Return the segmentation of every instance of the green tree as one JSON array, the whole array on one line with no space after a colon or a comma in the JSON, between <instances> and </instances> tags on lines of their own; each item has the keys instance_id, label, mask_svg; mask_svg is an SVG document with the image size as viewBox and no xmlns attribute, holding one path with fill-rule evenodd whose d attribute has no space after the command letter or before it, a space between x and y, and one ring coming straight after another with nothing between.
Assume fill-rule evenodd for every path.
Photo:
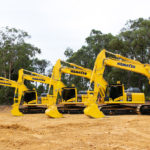
<instances>
[{"instance_id":1,"label":"green tree","mask_svg":"<svg viewBox=\"0 0 150 150\"><path fill-rule=\"evenodd\" d=\"M26 40L30 38L30 35L26 32L22 30L14 28L5 27L0 29L0 76L14 80L17 80L18 78L18 70L22 68L24 69L41 73L45 73L46 67L51 63L45 60L39 60L37 57L36 59L36 54L40 54L41 52L41 50L35 46L31 44L26 42ZM0 99L0 103L11 103L13 102L8 100L11 98L11 101L14 93L12 88L4 87L0 87L0 95L1 95ZM35 87L35 85L30 83L31 82L25 82L27 85L27 87Z\"/></svg>"},{"instance_id":2,"label":"green tree","mask_svg":"<svg viewBox=\"0 0 150 150\"><path fill-rule=\"evenodd\" d=\"M46 68L48 67L48 69L50 69L52 65L50 61L44 60L45 59L40 60L37 58L36 57L33 61L33 65L34 69L35 72L43 74L47 74L47 72Z\"/></svg>"},{"instance_id":3,"label":"green tree","mask_svg":"<svg viewBox=\"0 0 150 150\"><path fill-rule=\"evenodd\" d=\"M7 27L0 30L0 58L1 56L0 63L0 71L1 69L0 75L5 77L10 78L8 79L15 78L16 80L16 75L19 69L22 68L33 70L33 65L32 67L33 60L35 57L35 55L41 53L41 50L38 48L26 42L25 43L25 39L31 38L30 37L27 32L25 32L21 30L13 28L9 28Z\"/></svg>"},{"instance_id":4,"label":"green tree","mask_svg":"<svg viewBox=\"0 0 150 150\"><path fill-rule=\"evenodd\" d=\"M73 54L74 53L72 49L71 48L67 48L64 53L66 57L71 57Z\"/></svg>"},{"instance_id":5,"label":"green tree","mask_svg":"<svg viewBox=\"0 0 150 150\"><path fill-rule=\"evenodd\" d=\"M146 19L140 18L139 19L126 21L127 22L124 28L123 28L118 36L116 41L120 41L118 42L113 42L111 43L112 45L120 50L119 53L129 58L138 60L143 63L150 63L150 19ZM146 78L146 77L143 76L135 73L129 72L128 72L124 74L124 78L123 82L125 83L127 78L128 80L127 85L130 86L137 86L141 89L144 87L149 87L148 86L148 82ZM145 92L147 89L145 88Z\"/></svg>"},{"instance_id":6,"label":"green tree","mask_svg":"<svg viewBox=\"0 0 150 150\"><path fill-rule=\"evenodd\" d=\"M86 46L83 46L69 57L68 57L67 61L75 63L84 67L90 68L93 69L93 67L97 54L104 48L112 52L120 54L128 58L135 59L140 61L143 63L150 63L150 19L146 19L140 18L139 19L133 20L129 20L125 25L118 35L115 36L110 33L108 34L104 34L100 31L96 30L92 30L89 37L86 38ZM113 83L119 80L126 85L126 89L130 86L136 86L142 89L146 92L148 87L148 83L147 78L143 76L132 72L119 69L111 67L106 67L105 73L104 76L106 80L110 83ZM88 85L86 84L81 84L81 80L78 81L80 81L78 87L82 85L81 89L85 87L84 85ZM74 76L71 80L72 82L75 81Z\"/></svg>"},{"instance_id":7,"label":"green tree","mask_svg":"<svg viewBox=\"0 0 150 150\"><path fill-rule=\"evenodd\" d=\"M66 60L69 62L70 62L83 66L83 67L93 69L94 63L97 55L103 48L110 49L110 44L109 44L115 37L111 34L104 34L100 31L96 30L92 30L89 37L86 38L86 47L85 45L81 47L78 51L74 52L71 49L71 54L69 57L68 52L68 48L64 53L68 59ZM72 83L74 83L75 84L77 88L82 90L87 89L88 83L87 85L88 80L80 77L73 76L69 76L70 85ZM64 77L63 77L63 80L64 82L69 79Z\"/></svg>"}]
</instances>

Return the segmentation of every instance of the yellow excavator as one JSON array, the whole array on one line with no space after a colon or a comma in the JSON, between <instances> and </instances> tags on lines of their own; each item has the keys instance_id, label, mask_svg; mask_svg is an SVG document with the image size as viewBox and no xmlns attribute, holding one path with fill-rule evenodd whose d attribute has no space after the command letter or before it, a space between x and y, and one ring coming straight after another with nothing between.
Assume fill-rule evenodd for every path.
<instances>
[{"instance_id":1,"label":"yellow excavator","mask_svg":"<svg viewBox=\"0 0 150 150\"><path fill-rule=\"evenodd\" d=\"M58 118L63 116L61 115L57 109L57 107L58 106L61 104L63 104L63 109L71 107L71 108L75 106L75 105L79 105L82 107L77 107L78 111L80 108L83 109L83 107L87 106L89 107L85 108L84 113L89 116L95 118L104 117L104 113L100 112L98 107L93 101L91 102L90 103L89 99L93 94L94 92L96 93L97 91L89 91L87 92L91 94L83 94L80 102L78 100L75 93L77 93L75 88L70 89L72 90L66 91L62 93L63 100L59 102L59 103L56 107L56 103L58 92L60 88L61 76L63 73L72 75L77 76L83 77L88 79L92 81L90 82L97 82L98 78L93 78L96 77L96 72L93 73L91 69L85 68L75 64L62 61L59 58L56 63L53 69L51 79L52 77L53 85L53 89L54 93L50 97L52 103L46 111L46 114L51 117ZM74 98L73 99L69 100L63 97L66 93L67 91L67 98L68 97ZM102 86L107 85L107 83L103 78ZM102 92L101 94L105 95L105 91L102 90L101 92ZM67 66L62 65L62 64L69 65L69 67ZM93 89L95 90L97 88ZM51 88L51 85L50 86Z\"/></svg>"},{"instance_id":2,"label":"yellow excavator","mask_svg":"<svg viewBox=\"0 0 150 150\"><path fill-rule=\"evenodd\" d=\"M2 86L6 86L15 88L14 100L14 104L12 105L12 109L11 111L12 115L17 116L21 116L22 114L19 110L19 106L22 99L23 97L23 101L26 103L30 101L35 101L37 98L37 94L35 90L30 90L22 83L18 83L20 82L15 81L2 77L0 77L0 85Z\"/></svg>"},{"instance_id":3,"label":"yellow excavator","mask_svg":"<svg viewBox=\"0 0 150 150\"><path fill-rule=\"evenodd\" d=\"M5 86L11 87L15 88L14 101L11 112L13 116L19 116L23 115L22 112L21 111L26 112L32 109L37 110L36 108L43 107L47 107L49 104L50 103L49 96L43 97L41 97L40 101L39 98L37 96L37 92L34 90L36 89L30 90L25 86L24 82L25 80L37 82L43 83L49 85L49 84L54 85L54 83L52 79L50 77L33 72L27 70L21 69L20 69L18 73L18 79L19 80L15 81L2 77L0 77L0 85ZM61 93L63 88L65 88L67 89L65 85L61 82L59 82L59 90L58 88L60 95ZM20 106L24 107L23 108L22 107L20 112L20 107Z\"/></svg>"},{"instance_id":4,"label":"yellow excavator","mask_svg":"<svg viewBox=\"0 0 150 150\"><path fill-rule=\"evenodd\" d=\"M77 98L75 93L78 93L72 87L71 92L74 95L67 99L63 99L60 103L66 104L81 103L85 105L84 114L91 117L96 118L104 117L104 113L98 109L98 104L116 104L114 103L121 104L145 104L145 98L143 93L124 93L124 86L121 84L108 85L108 84L103 77L104 71L106 65L139 73L144 75L150 79L150 64L143 64L138 61L126 58L120 55L111 53L103 49L97 56L93 70L88 69L71 63L67 63L72 67L65 67L61 65L61 60L58 60L55 66L54 66L51 78L35 73L27 71L26 70L27 74L24 74L25 70L21 69L19 72L19 77L16 86L14 102L12 112L12 114L18 116L23 114L19 110L19 106L21 101L22 93L28 90L24 86L24 79L28 80L33 81L49 84L49 91L47 95L45 103L48 107L45 113L49 116L55 118L59 118L63 116L58 110L56 105L58 97L58 93L62 94L62 90L65 86L61 81L61 73L67 73L72 75L84 77L90 80L90 84L94 83L94 90L87 89L87 95L82 95L82 101L78 102ZM23 105L35 105L38 103L36 97L36 93L32 91L29 97L25 96L27 99ZM117 58L112 58L106 57L106 53L109 53ZM52 88L53 94L49 94ZM100 99L98 98L100 95Z\"/></svg>"},{"instance_id":5,"label":"yellow excavator","mask_svg":"<svg viewBox=\"0 0 150 150\"><path fill-rule=\"evenodd\" d=\"M83 77L88 79L94 82L94 78L92 78L93 74L92 70L91 70L87 68L82 67L75 64L62 61L59 58L56 63L53 69L52 75L51 77L52 79L55 83L54 91L56 91L54 95L51 97L51 101L52 103L46 111L46 114L51 117L53 117L54 117L54 115L52 116L51 113L52 111L52 114L58 114L58 110L56 104L57 97L58 93L57 92L59 88L59 82L61 81L61 77L62 73L69 74L71 75ZM89 95L82 95L82 99L83 100L79 101L77 99L74 101L63 101L58 104L63 104L69 106L76 105L80 104L85 107L86 106L88 107L86 108L85 109L85 113L86 115L88 111L88 116L96 118L99 118L99 116L103 117L104 116L102 112L100 112L98 107L93 101L91 105L89 105L89 99L88 99L91 94L87 94ZM62 63L63 63L70 66L69 67L67 66L62 65ZM62 117L63 116L59 113L58 117Z\"/></svg>"},{"instance_id":6,"label":"yellow excavator","mask_svg":"<svg viewBox=\"0 0 150 150\"><path fill-rule=\"evenodd\" d=\"M78 76L83 77L89 79L90 79L92 74L92 70L80 66L75 64L62 61L59 58L53 68L52 75L51 77L53 82L53 91L54 91L53 95L50 95L50 98L51 104L47 110L46 111L46 115L50 116L51 117L58 118L62 117L62 114L60 113L59 112L56 105L57 95L58 97L58 92L60 88L61 77L62 73ZM75 105L85 105L83 99L80 103L77 98L77 92L76 88L73 88L73 87L69 90L63 91L62 95L63 101L62 99L59 103L60 106L62 103L63 107L71 107ZM72 98L73 99L64 98L66 97ZM62 63L64 64L66 65L62 65ZM51 89L51 84L50 87Z\"/></svg>"},{"instance_id":7,"label":"yellow excavator","mask_svg":"<svg viewBox=\"0 0 150 150\"><path fill-rule=\"evenodd\" d=\"M87 97L88 105L92 105L95 103L96 103L98 95L100 94L101 98L99 104L145 104L145 98L144 93L128 93L124 91L124 86L121 84L108 85L108 84L103 77L105 69L105 66L109 66L118 68L134 72L144 75L148 78L150 84L150 65L148 64L142 64L141 62L124 57L118 54L110 53L112 52L106 51L104 48L98 55L95 62L94 68L92 74L92 76L90 80L90 85L93 81L94 83L94 90L92 91L88 90L88 94L89 93ZM106 53L108 53L114 56L115 58L110 57L106 57ZM85 114L90 116L89 112L85 109L84 111ZM145 106L148 107L150 108L149 104Z\"/></svg>"},{"instance_id":8,"label":"yellow excavator","mask_svg":"<svg viewBox=\"0 0 150 150\"><path fill-rule=\"evenodd\" d=\"M49 85L55 86L55 83L52 78L49 77L44 75L29 71L24 69L20 69L18 75L18 81L16 82L18 86L17 88L18 90L22 90L22 87L24 87L24 81L27 80L33 82L37 82ZM27 94L24 96L26 100L23 100L23 105L21 106L24 106L22 110L25 111L25 109L29 110L29 108L31 109L35 109L41 107L39 108L45 107L43 108L47 107L46 108L51 104L50 97L51 97L48 92L46 96L40 98L40 100L37 96L37 94L35 90L34 91L34 95L33 93ZM24 94L20 94L17 101L15 100L14 99L13 109L16 114L13 113L13 115L20 116L18 115L22 115L22 114L19 109L20 103L21 103L22 95ZM65 85L60 80L59 85L58 91L61 95L62 92L62 89L65 88L67 89ZM35 96L36 94L36 98Z\"/></svg>"}]
</instances>

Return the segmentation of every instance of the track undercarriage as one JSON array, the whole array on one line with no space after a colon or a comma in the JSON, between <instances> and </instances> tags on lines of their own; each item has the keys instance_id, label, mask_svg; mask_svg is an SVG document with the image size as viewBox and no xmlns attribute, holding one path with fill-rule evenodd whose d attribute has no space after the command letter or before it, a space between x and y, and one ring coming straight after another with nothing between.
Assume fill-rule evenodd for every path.
<instances>
[{"instance_id":1,"label":"track undercarriage","mask_svg":"<svg viewBox=\"0 0 150 150\"><path fill-rule=\"evenodd\" d=\"M99 105L99 109L106 115L118 115L135 114L145 114L149 115L150 113L150 103L148 102L144 103L146 104L111 104ZM82 114L85 107L85 105L83 104L58 104L57 106L60 113L67 114ZM24 106L20 108L20 111L25 114L36 113L44 113L47 108L47 106L46 105L40 106L36 105L38 106Z\"/></svg>"}]
</instances>

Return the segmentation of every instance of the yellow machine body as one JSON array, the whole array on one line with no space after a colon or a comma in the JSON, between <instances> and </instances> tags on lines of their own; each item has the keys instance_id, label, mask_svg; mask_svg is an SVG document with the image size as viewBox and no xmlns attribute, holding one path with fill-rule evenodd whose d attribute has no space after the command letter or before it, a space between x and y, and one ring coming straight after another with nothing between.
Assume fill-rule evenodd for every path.
<instances>
[{"instance_id":1,"label":"yellow machine body","mask_svg":"<svg viewBox=\"0 0 150 150\"><path fill-rule=\"evenodd\" d=\"M25 100L30 100L30 102L35 102L37 99L37 94L35 90L30 90L22 83L15 81L2 77L0 77L0 85L5 86L11 87L15 88L14 100L14 104L12 105L12 109L11 111L12 115L16 116L20 116L23 115L19 110L19 106L22 99L24 98L24 102L28 102ZM34 95L34 98L30 96L33 95Z\"/></svg>"},{"instance_id":2,"label":"yellow machine body","mask_svg":"<svg viewBox=\"0 0 150 150\"><path fill-rule=\"evenodd\" d=\"M124 87L124 85L122 84L113 84L115 85L111 85L107 86L106 90L105 99L104 97L103 102L98 103L100 104L102 103L107 104L144 104L145 102L145 97L144 93L137 93L129 92L125 92Z\"/></svg>"},{"instance_id":3,"label":"yellow machine body","mask_svg":"<svg viewBox=\"0 0 150 150\"><path fill-rule=\"evenodd\" d=\"M58 78L56 78L57 82L59 80L60 82L61 78L61 74L64 73L72 74L72 75L84 77L90 79L90 83L91 85L94 81L94 90L92 91L88 90L86 95L82 95L82 102L87 106L84 111L85 114L91 117L98 118L105 116L99 110L97 104L144 104L145 102L145 98L144 93L126 93L122 84L118 84L114 85L120 87L121 91L121 94L117 93L119 95L114 98L109 97L108 96L106 100L106 93L108 90L106 92L107 87L109 87L108 83L105 80L103 76L105 70L105 66L110 66L139 73L144 75L150 79L150 65L148 64L143 64L138 61L126 58L120 55L111 53L106 51L107 50L102 50L98 55L95 62L93 70L87 69L80 66L74 65L76 64L70 64L75 68L61 67L61 62L59 59L54 67L58 68L54 71ZM106 58L106 52L111 54L117 58ZM97 99L100 94L100 100ZM111 84L112 88L115 86ZM98 114L98 116L95 115Z\"/></svg>"},{"instance_id":4,"label":"yellow machine body","mask_svg":"<svg viewBox=\"0 0 150 150\"><path fill-rule=\"evenodd\" d=\"M0 85L5 86L11 87L15 88L14 100L14 104L12 105L12 109L11 111L12 115L16 116L20 116L23 115L21 111L20 113L19 107L22 101L24 106L35 106L46 105L48 108L51 104L52 105L54 95L52 96L51 97L48 93L46 97L42 97L40 102L38 99L37 94L38 93L34 90L29 90L24 84L24 80L26 80L38 82L46 84L50 84L52 85L54 84L51 78L37 73L28 71L23 69L20 69L18 75L18 81L15 81L11 80L1 77L0 78ZM60 81L59 87L65 87L65 85L61 82ZM59 112L55 112L57 113L57 116L55 117L58 117Z\"/></svg>"},{"instance_id":5,"label":"yellow machine body","mask_svg":"<svg viewBox=\"0 0 150 150\"><path fill-rule=\"evenodd\" d=\"M61 81L61 77L62 73L69 74L82 77L93 80L91 79L92 75L92 70L88 69L89 68L84 68L75 64L66 62L64 62L59 59L56 63L53 69L52 75L51 77L55 83L54 90L55 91L56 91L53 98L52 99L54 105L56 105L57 97L58 93L58 89L60 89L59 82ZM101 112L100 111L97 105L96 106L94 101L89 101L90 94L89 94L83 98L82 96L82 102L78 102L76 94L73 95L75 95L72 99L66 100L62 99L61 103L64 104L69 104L71 105L76 103L77 105L78 103L81 104L81 103L86 106L88 106L87 107L84 112L86 115L91 117L96 118L104 117L104 114ZM61 65L62 62L67 64L68 65L72 67L65 67ZM48 111L50 115L51 109ZM74 92L77 93L77 92L78 91ZM89 98L86 98L87 97Z\"/></svg>"},{"instance_id":6,"label":"yellow machine body","mask_svg":"<svg viewBox=\"0 0 150 150\"><path fill-rule=\"evenodd\" d=\"M105 70L105 66L109 66L118 68L138 73L145 75L148 79L150 84L150 64L143 64L138 61L127 58L117 54L114 54L103 49L98 55L95 62L93 70L88 69L71 63L66 63L72 67L67 67L61 66L61 60L59 59L54 66L51 78L35 73L27 71L30 73L25 75L23 69L19 70L19 77L17 82L12 86L16 88L12 114L17 116L22 115L19 111L19 106L24 92L28 90L24 85L24 80L36 81L37 82L49 84L49 91L47 97L41 99L41 104L46 104L48 108L45 113L50 117L57 118L63 117L58 111L56 106L59 93L62 97L62 90L65 86L61 81L61 74L64 73L82 77L86 78L90 80L90 85L94 82L94 87L93 91L88 90L86 95L82 95L82 102L86 107L84 113L88 116L95 118L100 118L105 116L98 108L98 104L145 104L145 98L144 93L133 93L125 92L123 84L110 85L106 82L103 76ZM77 96L76 98L77 93L76 91L73 98L67 99L62 99L60 103L78 103ZM116 92L118 96L112 96L115 92L111 96L109 88L113 88L115 87L119 87L121 92ZM27 104L33 105L39 102L36 98L31 101L27 102ZM109 53L117 58L106 57L106 53ZM53 93L50 95L50 91L53 86ZM5 85L8 86L10 85Z\"/></svg>"},{"instance_id":7,"label":"yellow machine body","mask_svg":"<svg viewBox=\"0 0 150 150\"><path fill-rule=\"evenodd\" d=\"M87 98L89 103L95 102L96 104L97 102L98 96L100 95L100 101L98 101L99 104L144 104L145 102L145 98L144 93L133 93L125 92L124 87L123 85L119 84L109 86L108 84L103 77L105 69L105 66L109 66L118 68L134 72L139 73L146 76L150 82L150 65L148 64L143 64L138 61L130 59L127 58L120 55L109 52L104 49L98 55L96 59L94 67L90 81L90 85L93 81L94 83L94 87L93 94L89 96L84 96L84 101L88 101L85 99ZM120 87L121 93L117 92L117 96L115 96L115 98L109 95L110 90L109 92L108 88L118 87L116 86ZM117 58L106 57L106 53L108 53L116 57ZM115 95L114 91L113 93L112 91L113 95Z\"/></svg>"},{"instance_id":8,"label":"yellow machine body","mask_svg":"<svg viewBox=\"0 0 150 150\"><path fill-rule=\"evenodd\" d=\"M19 70L19 75L18 82L20 83L24 83L24 80L34 81L35 82L39 82L45 84L46 84L50 87L51 86L53 86L55 90L55 86L58 86L58 90L52 91L53 92L51 95L49 90L46 96L47 97L41 97L41 99L39 102L38 98L35 98L37 99L27 103L24 103L25 106L41 106L46 105L47 109L45 113L50 117L58 118L62 117L62 114L59 113L56 106L53 106L54 102L54 100L57 94L60 93L61 95L61 89L66 86L60 81L61 82L56 82L51 78L47 76L33 72L22 69ZM51 112L53 113L50 113Z\"/></svg>"}]
</instances>

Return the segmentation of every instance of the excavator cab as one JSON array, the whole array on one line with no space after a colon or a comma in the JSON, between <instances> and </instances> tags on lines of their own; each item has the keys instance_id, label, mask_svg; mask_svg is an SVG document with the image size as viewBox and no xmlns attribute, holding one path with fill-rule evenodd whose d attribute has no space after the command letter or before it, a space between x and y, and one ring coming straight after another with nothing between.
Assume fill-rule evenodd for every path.
<instances>
[{"instance_id":1,"label":"excavator cab","mask_svg":"<svg viewBox=\"0 0 150 150\"><path fill-rule=\"evenodd\" d=\"M63 102L77 102L77 89L74 87L65 87L63 88L62 89L62 96Z\"/></svg>"},{"instance_id":2,"label":"excavator cab","mask_svg":"<svg viewBox=\"0 0 150 150\"><path fill-rule=\"evenodd\" d=\"M104 100L106 104L107 103L112 104L117 103L122 104L120 103L124 104L123 103L125 104L130 103L141 103L141 104L145 102L145 97L144 93L138 92L133 92L125 91L124 89L124 85L122 84L110 84L112 85L108 85L106 89L106 92Z\"/></svg>"},{"instance_id":3,"label":"excavator cab","mask_svg":"<svg viewBox=\"0 0 150 150\"><path fill-rule=\"evenodd\" d=\"M28 90L24 92L23 101L27 103L35 103L35 102L37 99L37 94L35 90Z\"/></svg>"},{"instance_id":4,"label":"excavator cab","mask_svg":"<svg viewBox=\"0 0 150 150\"><path fill-rule=\"evenodd\" d=\"M111 84L109 85L108 85L106 89L105 100L106 101L112 100L113 101L118 98L122 96L123 96L123 94L124 86L121 84Z\"/></svg>"}]
</instances>

